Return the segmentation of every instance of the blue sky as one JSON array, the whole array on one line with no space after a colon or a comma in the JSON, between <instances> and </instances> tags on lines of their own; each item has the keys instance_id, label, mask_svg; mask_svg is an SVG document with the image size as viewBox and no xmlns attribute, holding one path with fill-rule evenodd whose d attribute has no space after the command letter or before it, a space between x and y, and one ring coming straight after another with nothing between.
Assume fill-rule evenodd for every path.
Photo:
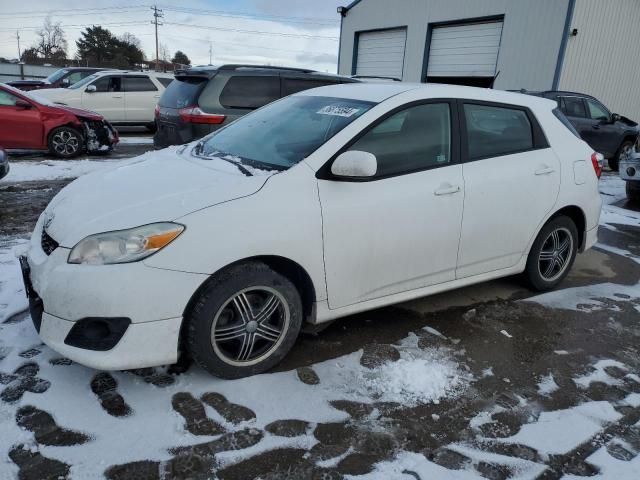
<instances>
[{"instance_id":1,"label":"blue sky","mask_svg":"<svg viewBox=\"0 0 640 480\"><path fill-rule=\"evenodd\" d=\"M163 11L165 24L159 28L159 40L172 55L177 50L183 50L195 64L209 63L209 46L212 45L214 64L229 63L261 63L315 68L321 71L335 72L338 52L339 17L336 11L338 6L348 4L349 0L192 0L176 2L163 1L157 4ZM17 58L16 30L20 31L22 50L29 47L36 41L36 29L40 27L48 13L54 22L61 22L69 45L68 54L75 55L75 41L85 26L102 25L118 35L128 31L138 37L148 58L155 58L155 42L153 33L151 3L133 0L29 0L2 0L0 10L0 57Z\"/></svg>"}]
</instances>

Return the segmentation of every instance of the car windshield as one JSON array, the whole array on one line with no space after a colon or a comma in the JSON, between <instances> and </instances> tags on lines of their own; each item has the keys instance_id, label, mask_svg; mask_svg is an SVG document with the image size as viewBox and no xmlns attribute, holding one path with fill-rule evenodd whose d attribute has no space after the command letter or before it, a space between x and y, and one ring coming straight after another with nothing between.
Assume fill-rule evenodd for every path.
<instances>
[{"instance_id":1,"label":"car windshield","mask_svg":"<svg viewBox=\"0 0 640 480\"><path fill-rule=\"evenodd\" d=\"M312 96L291 96L278 101L245 116L207 138L195 151L199 156L210 157L220 156L233 157L244 163L261 165L277 169L286 169L296 164L308 156L353 121L371 108L374 103L355 100Z\"/></svg>"},{"instance_id":2,"label":"car windshield","mask_svg":"<svg viewBox=\"0 0 640 480\"><path fill-rule=\"evenodd\" d=\"M88 76L81 80L80 80L67 88L71 89L78 89L82 87L96 79L99 75L95 74L91 74L93 75Z\"/></svg>"},{"instance_id":3,"label":"car windshield","mask_svg":"<svg viewBox=\"0 0 640 480\"><path fill-rule=\"evenodd\" d=\"M67 69L59 69L50 75L46 78L46 82L50 83L54 83L55 82L64 76L68 71Z\"/></svg>"}]
</instances>

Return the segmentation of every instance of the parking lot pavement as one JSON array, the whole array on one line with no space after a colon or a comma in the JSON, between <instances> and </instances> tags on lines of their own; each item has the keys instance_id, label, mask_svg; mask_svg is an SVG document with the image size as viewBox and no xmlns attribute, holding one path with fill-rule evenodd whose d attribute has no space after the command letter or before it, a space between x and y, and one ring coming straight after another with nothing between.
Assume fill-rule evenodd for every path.
<instances>
[{"instance_id":1,"label":"parking lot pavement","mask_svg":"<svg viewBox=\"0 0 640 480\"><path fill-rule=\"evenodd\" d=\"M215 380L193 365L181 374L167 368L101 373L72 363L41 344L24 309L19 273L10 249L20 247L42 207L68 179L0 184L0 216L7 205L12 213L0 223L0 432L0 476L27 478L130 478L311 479L478 479L640 478L640 215L624 202L620 181L612 175L603 178L601 191L606 199L597 248L579 256L571 274L558 291L536 296L513 277L341 319L318 334L303 334L293 351L273 373L232 381Z\"/></svg>"}]
</instances>

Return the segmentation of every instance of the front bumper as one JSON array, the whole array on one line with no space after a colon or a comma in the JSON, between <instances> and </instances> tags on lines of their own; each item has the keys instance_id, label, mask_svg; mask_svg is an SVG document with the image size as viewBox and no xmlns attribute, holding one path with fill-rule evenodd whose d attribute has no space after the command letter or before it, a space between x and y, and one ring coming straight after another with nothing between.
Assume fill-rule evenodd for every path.
<instances>
[{"instance_id":1,"label":"front bumper","mask_svg":"<svg viewBox=\"0 0 640 480\"><path fill-rule=\"evenodd\" d=\"M208 276L149 267L142 262L117 265L71 265L66 262L70 250L59 246L48 256L42 249L40 243L42 228L40 220L32 237L27 257L21 259L26 289L29 296L34 324L42 340L53 349L78 363L100 369L131 369L175 363L178 358L179 333L184 310L195 292ZM73 327L94 318L106 323L127 318L126 326L117 331L117 338L105 348L105 341L96 343L77 341L78 327L71 336Z\"/></svg>"}]
</instances>

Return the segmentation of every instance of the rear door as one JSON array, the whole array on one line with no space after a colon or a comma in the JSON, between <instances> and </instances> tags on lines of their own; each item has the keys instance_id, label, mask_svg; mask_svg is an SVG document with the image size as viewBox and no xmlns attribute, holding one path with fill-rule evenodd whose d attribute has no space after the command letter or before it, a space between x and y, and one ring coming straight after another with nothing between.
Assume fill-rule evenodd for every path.
<instances>
[{"instance_id":1,"label":"rear door","mask_svg":"<svg viewBox=\"0 0 640 480\"><path fill-rule=\"evenodd\" d=\"M127 122L146 123L150 123L154 121L154 111L160 97L160 87L147 75L127 75L123 77L124 87L124 102L125 118Z\"/></svg>"},{"instance_id":2,"label":"rear door","mask_svg":"<svg viewBox=\"0 0 640 480\"><path fill-rule=\"evenodd\" d=\"M0 147L21 149L20 148L28 149L43 148L43 128L40 113L37 107L29 102L31 108L16 106L16 102L22 99L15 95L0 89Z\"/></svg>"},{"instance_id":3,"label":"rear door","mask_svg":"<svg viewBox=\"0 0 640 480\"><path fill-rule=\"evenodd\" d=\"M599 102L594 99L585 98L587 109L587 116L592 122L591 129L586 140L595 150L601 153L608 158L612 158L621 144L623 136L624 130L619 128L619 126L612 122L612 116L610 111Z\"/></svg>"},{"instance_id":4,"label":"rear door","mask_svg":"<svg viewBox=\"0 0 640 480\"><path fill-rule=\"evenodd\" d=\"M464 164L463 171L465 188L464 211L456 278L463 278L515 266L522 257L538 227L555 204L560 187L560 167L559 160L551 149L534 115L526 108L509 105L470 101L461 102Z\"/></svg>"},{"instance_id":5,"label":"rear door","mask_svg":"<svg viewBox=\"0 0 640 480\"><path fill-rule=\"evenodd\" d=\"M85 87L82 96L82 108L96 112L104 116L108 120L114 122L122 122L126 121L124 109L124 94L122 80L122 76L118 75L110 75L106 76L101 76L97 79ZM92 85L96 87L96 91L92 92L86 90Z\"/></svg>"}]
</instances>

